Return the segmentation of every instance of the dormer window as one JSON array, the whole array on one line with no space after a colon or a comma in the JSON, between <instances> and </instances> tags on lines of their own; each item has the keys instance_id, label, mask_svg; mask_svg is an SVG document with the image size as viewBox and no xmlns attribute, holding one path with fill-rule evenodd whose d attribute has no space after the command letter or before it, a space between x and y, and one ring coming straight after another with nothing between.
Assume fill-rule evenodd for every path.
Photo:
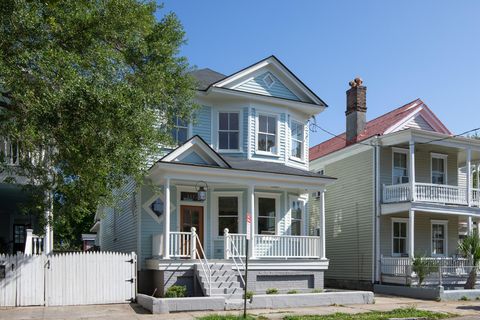
<instances>
[{"instance_id":1,"label":"dormer window","mask_svg":"<svg viewBox=\"0 0 480 320\"><path fill-rule=\"evenodd\" d=\"M175 144L178 145L183 144L188 138L188 122L183 120L179 117L178 116L174 118L174 127L172 130L172 137Z\"/></svg>"},{"instance_id":2,"label":"dormer window","mask_svg":"<svg viewBox=\"0 0 480 320\"><path fill-rule=\"evenodd\" d=\"M276 154L277 152L277 120L276 116L264 115L259 115L258 120L258 129L257 150L263 152L271 153Z\"/></svg>"},{"instance_id":3,"label":"dormer window","mask_svg":"<svg viewBox=\"0 0 480 320\"><path fill-rule=\"evenodd\" d=\"M304 126L302 123L295 121L291 121L291 157L297 158L299 159L303 159L304 141Z\"/></svg>"},{"instance_id":4,"label":"dormer window","mask_svg":"<svg viewBox=\"0 0 480 320\"><path fill-rule=\"evenodd\" d=\"M270 88L271 88L275 82L274 78L269 74L267 74L263 79L263 80L269 89Z\"/></svg>"},{"instance_id":5,"label":"dormer window","mask_svg":"<svg viewBox=\"0 0 480 320\"><path fill-rule=\"evenodd\" d=\"M218 129L219 127L218 136L218 150L239 150L239 112L219 112L219 120Z\"/></svg>"}]
</instances>

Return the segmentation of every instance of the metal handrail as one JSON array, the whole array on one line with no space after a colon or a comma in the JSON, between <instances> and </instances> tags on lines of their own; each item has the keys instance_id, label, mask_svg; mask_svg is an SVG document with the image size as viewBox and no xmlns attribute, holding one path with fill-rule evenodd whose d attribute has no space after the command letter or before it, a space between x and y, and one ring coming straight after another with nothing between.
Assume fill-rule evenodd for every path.
<instances>
[{"instance_id":1,"label":"metal handrail","mask_svg":"<svg viewBox=\"0 0 480 320\"><path fill-rule=\"evenodd\" d=\"M243 276L240 271L240 269L238 265L236 259L236 255L241 265L245 271L246 273L246 268L244 263L239 252L237 247L236 246L234 241L230 241L231 244L233 248L233 250L232 250L229 248L227 248L227 250L232 251L232 259L236 267L238 273L241 279L244 286L245 286L245 281ZM230 237L230 235L226 235L229 237Z\"/></svg>"},{"instance_id":2,"label":"metal handrail","mask_svg":"<svg viewBox=\"0 0 480 320\"><path fill-rule=\"evenodd\" d=\"M201 257L197 250L195 250L196 257L200 260L200 264L205 275L207 279L208 285L208 295L211 296L211 290L212 286L211 279L211 269L205 254L201 243L199 238L197 234L195 233L194 240L197 245L198 245L201 252ZM192 228L192 232L195 232L195 229L196 228ZM203 259L202 261L202 257L203 255ZM207 275L207 271L208 269L208 273Z\"/></svg>"}]
</instances>

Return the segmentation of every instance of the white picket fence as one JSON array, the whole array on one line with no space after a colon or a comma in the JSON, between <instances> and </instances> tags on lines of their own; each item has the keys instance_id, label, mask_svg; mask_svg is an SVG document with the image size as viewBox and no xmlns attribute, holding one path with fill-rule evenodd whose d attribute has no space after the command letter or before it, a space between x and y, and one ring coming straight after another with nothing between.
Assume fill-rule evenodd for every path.
<instances>
[{"instance_id":1,"label":"white picket fence","mask_svg":"<svg viewBox=\"0 0 480 320\"><path fill-rule=\"evenodd\" d=\"M120 303L131 302L136 296L136 253L131 254L108 252L83 252L81 253L72 253L45 255L0 255L0 307L11 306L23 306L40 305L53 306L76 305Z\"/></svg>"}]
</instances>

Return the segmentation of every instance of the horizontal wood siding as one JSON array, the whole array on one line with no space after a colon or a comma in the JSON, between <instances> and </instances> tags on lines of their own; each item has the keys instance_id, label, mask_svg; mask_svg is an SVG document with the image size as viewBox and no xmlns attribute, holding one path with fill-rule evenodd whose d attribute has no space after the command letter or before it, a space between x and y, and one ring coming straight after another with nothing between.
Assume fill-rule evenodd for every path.
<instances>
[{"instance_id":1,"label":"horizontal wood siding","mask_svg":"<svg viewBox=\"0 0 480 320\"><path fill-rule=\"evenodd\" d=\"M414 240L415 254L420 255L431 256L431 220L448 220L448 249L448 257L457 254L457 249L459 225L459 218L455 215L447 215L427 213L418 211L415 215ZM380 229L381 249L381 254L385 256L392 256L392 218L408 218L408 213L405 212L389 216L382 216L380 221L381 225Z\"/></svg>"},{"instance_id":2,"label":"horizontal wood siding","mask_svg":"<svg viewBox=\"0 0 480 320\"><path fill-rule=\"evenodd\" d=\"M456 186L458 182L457 152L450 148L431 145L417 145L415 148L415 156L416 182L427 183L431 183L431 153L448 154L447 165L447 184ZM385 184L389 185L392 184L392 168L393 164L392 159L392 147L383 147L381 150L381 184ZM406 145L404 148L408 148Z\"/></svg>"},{"instance_id":3,"label":"horizontal wood siding","mask_svg":"<svg viewBox=\"0 0 480 320\"><path fill-rule=\"evenodd\" d=\"M421 115L417 115L417 116L406 124L405 125L402 129L406 129L410 128L419 129L427 131L435 131L426 121Z\"/></svg>"},{"instance_id":4,"label":"horizontal wood siding","mask_svg":"<svg viewBox=\"0 0 480 320\"><path fill-rule=\"evenodd\" d=\"M101 220L101 238L101 251L113 251L129 253L137 251L137 230L136 189L136 185L133 180L129 180L122 188L114 191L117 201L113 207L105 208Z\"/></svg>"},{"instance_id":5,"label":"horizontal wood siding","mask_svg":"<svg viewBox=\"0 0 480 320\"><path fill-rule=\"evenodd\" d=\"M300 99L294 94L277 78L272 74L270 72L266 72L259 75L235 88L236 90L258 94L288 99L300 101ZM269 74L275 81L273 85L269 88L263 79Z\"/></svg>"},{"instance_id":6,"label":"horizontal wood siding","mask_svg":"<svg viewBox=\"0 0 480 320\"><path fill-rule=\"evenodd\" d=\"M326 208L326 254L331 263L325 276L330 279L345 280L361 280L370 281L372 277L373 248L373 227L374 209L373 198L374 194L373 187L374 178L373 167L373 150L368 150L325 166L325 174L339 179L333 184L328 186L325 194ZM310 208L310 223L312 227L310 232L314 231L313 226L317 225L319 213L319 200L311 197Z\"/></svg>"},{"instance_id":7,"label":"horizontal wood siding","mask_svg":"<svg viewBox=\"0 0 480 320\"><path fill-rule=\"evenodd\" d=\"M194 124L192 128L192 135L198 135L201 137L209 144L212 142L211 136L212 126L211 111L212 107L203 105L195 112L195 120Z\"/></svg>"}]
</instances>

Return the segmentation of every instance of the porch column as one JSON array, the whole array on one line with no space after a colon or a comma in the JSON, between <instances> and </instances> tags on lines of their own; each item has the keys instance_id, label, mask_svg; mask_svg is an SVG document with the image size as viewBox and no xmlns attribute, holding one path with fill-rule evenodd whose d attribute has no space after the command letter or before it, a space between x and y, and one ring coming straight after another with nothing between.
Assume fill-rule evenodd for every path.
<instances>
[{"instance_id":1,"label":"porch column","mask_svg":"<svg viewBox=\"0 0 480 320\"><path fill-rule=\"evenodd\" d=\"M473 230L473 220L471 216L468 216L467 225L467 234L470 235L472 234Z\"/></svg>"},{"instance_id":2,"label":"porch column","mask_svg":"<svg viewBox=\"0 0 480 320\"><path fill-rule=\"evenodd\" d=\"M321 236L320 234L321 240L321 247L320 258L322 259L326 259L326 250L325 229L325 190L321 190L320 205L320 228Z\"/></svg>"},{"instance_id":3,"label":"porch column","mask_svg":"<svg viewBox=\"0 0 480 320\"><path fill-rule=\"evenodd\" d=\"M409 215L408 234L408 250L410 258L413 258L414 256L414 231L415 215L415 211L411 209L409 211Z\"/></svg>"},{"instance_id":4,"label":"porch column","mask_svg":"<svg viewBox=\"0 0 480 320\"><path fill-rule=\"evenodd\" d=\"M255 225L256 221L255 210L254 185L250 185L248 186L247 197L247 214L249 213L251 216L251 238L249 247L249 251L248 253L250 258L254 258L255 246Z\"/></svg>"},{"instance_id":5,"label":"porch column","mask_svg":"<svg viewBox=\"0 0 480 320\"><path fill-rule=\"evenodd\" d=\"M479 163L476 167L476 179L477 183L476 185L476 189L480 189L480 165Z\"/></svg>"},{"instance_id":6,"label":"porch column","mask_svg":"<svg viewBox=\"0 0 480 320\"><path fill-rule=\"evenodd\" d=\"M471 206L472 189L472 181L471 154L471 150L469 147L467 150L466 162L467 168L467 175L466 179L467 187L467 193L466 197L467 205L470 206Z\"/></svg>"},{"instance_id":7,"label":"porch column","mask_svg":"<svg viewBox=\"0 0 480 320\"><path fill-rule=\"evenodd\" d=\"M164 240L163 257L164 259L168 259L170 258L169 253L169 249L170 245L169 243L170 237L169 239L170 233L170 178L166 178L164 184L164 192L165 196L164 211L165 216L164 223Z\"/></svg>"},{"instance_id":8,"label":"porch column","mask_svg":"<svg viewBox=\"0 0 480 320\"><path fill-rule=\"evenodd\" d=\"M416 192L415 187L415 144L413 138L412 138L409 143L409 177L411 196L410 194L411 200L411 201L415 201L416 195L415 197Z\"/></svg>"},{"instance_id":9,"label":"porch column","mask_svg":"<svg viewBox=\"0 0 480 320\"><path fill-rule=\"evenodd\" d=\"M44 253L46 254L50 254L53 250L53 231L51 227L52 214L53 210L53 201L52 196L50 192L46 192L46 200L45 221L45 227L44 248Z\"/></svg>"}]
</instances>

